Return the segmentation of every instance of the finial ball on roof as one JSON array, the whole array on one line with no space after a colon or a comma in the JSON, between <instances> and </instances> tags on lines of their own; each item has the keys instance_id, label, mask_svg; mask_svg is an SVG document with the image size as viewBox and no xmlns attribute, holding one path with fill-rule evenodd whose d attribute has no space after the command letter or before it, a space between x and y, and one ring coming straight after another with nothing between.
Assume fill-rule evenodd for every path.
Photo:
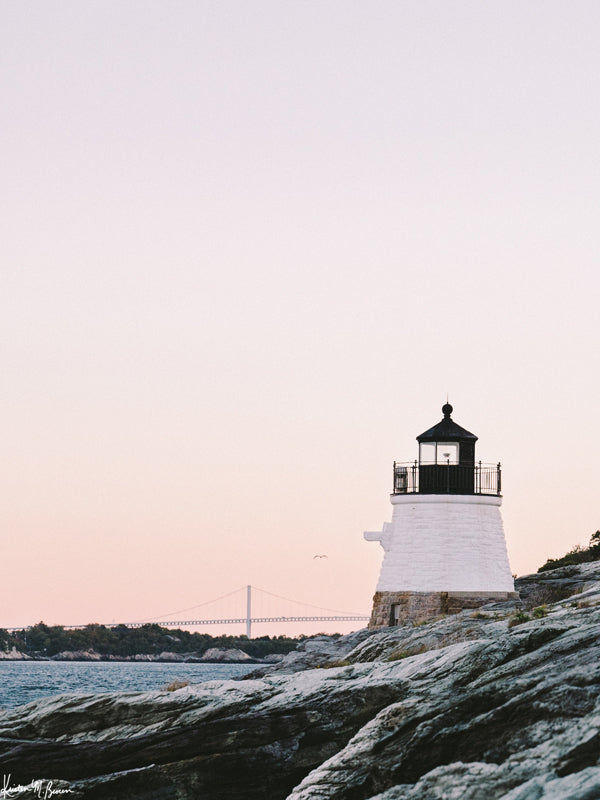
<instances>
[{"instance_id":1,"label":"finial ball on roof","mask_svg":"<svg viewBox=\"0 0 600 800\"><path fill-rule=\"evenodd\" d=\"M445 418L450 418L450 416L453 410L453 407L448 403L447 403L442 406L442 411L444 415Z\"/></svg>"}]
</instances>

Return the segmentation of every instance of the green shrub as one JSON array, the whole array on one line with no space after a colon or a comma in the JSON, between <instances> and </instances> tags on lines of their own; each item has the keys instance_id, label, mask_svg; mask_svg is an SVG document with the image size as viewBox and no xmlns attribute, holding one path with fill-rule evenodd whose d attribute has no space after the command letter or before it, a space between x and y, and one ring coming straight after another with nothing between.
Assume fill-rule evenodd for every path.
<instances>
[{"instance_id":1,"label":"green shrub","mask_svg":"<svg viewBox=\"0 0 600 800\"><path fill-rule=\"evenodd\" d=\"M508 624L509 628L511 628L529 621L532 620L530 616L522 611L518 611L510 617Z\"/></svg>"},{"instance_id":2,"label":"green shrub","mask_svg":"<svg viewBox=\"0 0 600 800\"><path fill-rule=\"evenodd\" d=\"M532 613L533 617L538 619L547 616L548 612L546 605L542 605L533 609Z\"/></svg>"},{"instance_id":3,"label":"green shrub","mask_svg":"<svg viewBox=\"0 0 600 800\"><path fill-rule=\"evenodd\" d=\"M410 654L406 651L397 651L387 656L386 661L390 662L403 659L409 657Z\"/></svg>"}]
</instances>

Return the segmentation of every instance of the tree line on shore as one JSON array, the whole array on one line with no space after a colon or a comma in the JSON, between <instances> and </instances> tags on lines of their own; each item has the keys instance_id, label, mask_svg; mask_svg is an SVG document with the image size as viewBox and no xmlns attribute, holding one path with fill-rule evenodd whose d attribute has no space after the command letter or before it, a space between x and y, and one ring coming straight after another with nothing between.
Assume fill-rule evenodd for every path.
<instances>
[{"instance_id":1,"label":"tree line on shore","mask_svg":"<svg viewBox=\"0 0 600 800\"><path fill-rule=\"evenodd\" d=\"M51 657L61 652L93 650L103 656L114 656L157 655L165 651L181 654L190 652L201 656L210 648L241 649L251 657L261 658L274 653L287 653L294 649L305 637L292 638L284 636L270 637L266 636L249 639L245 636L211 636L207 634L178 629L172 630L153 623L145 624L135 629L122 625L111 627L98 624L90 624L79 629L67 630L61 626L49 626L41 622L28 628L11 632L0 628L0 647L7 652L13 648L28 655L42 657Z\"/></svg>"}]
</instances>

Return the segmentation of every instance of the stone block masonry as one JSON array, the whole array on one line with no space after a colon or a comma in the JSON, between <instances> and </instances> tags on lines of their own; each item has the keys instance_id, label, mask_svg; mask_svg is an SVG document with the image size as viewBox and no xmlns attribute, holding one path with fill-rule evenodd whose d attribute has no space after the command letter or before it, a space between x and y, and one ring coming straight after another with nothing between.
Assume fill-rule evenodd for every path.
<instances>
[{"instance_id":1,"label":"stone block masonry","mask_svg":"<svg viewBox=\"0 0 600 800\"><path fill-rule=\"evenodd\" d=\"M488 603L518 599L518 592L420 592L378 592L374 595L372 613L368 626L369 629L423 622L449 614L455 614L467 609L476 609Z\"/></svg>"}]
</instances>

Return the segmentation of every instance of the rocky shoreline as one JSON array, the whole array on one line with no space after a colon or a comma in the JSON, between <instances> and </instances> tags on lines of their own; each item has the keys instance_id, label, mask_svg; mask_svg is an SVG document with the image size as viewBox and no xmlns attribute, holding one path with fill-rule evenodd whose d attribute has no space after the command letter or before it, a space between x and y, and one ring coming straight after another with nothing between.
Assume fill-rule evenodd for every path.
<instances>
[{"instance_id":1,"label":"rocky shoreline","mask_svg":"<svg viewBox=\"0 0 600 800\"><path fill-rule=\"evenodd\" d=\"M152 662L167 663L258 664L274 664L282 660L284 656L280 654L269 655L262 658L252 657L240 649L222 648L211 648L201 654L196 652L184 653L178 653L165 651L158 654L139 654L127 656L104 655L92 650L64 651L52 656L32 656L13 649L7 653L0 651L0 661L59 661L82 662Z\"/></svg>"},{"instance_id":2,"label":"rocky shoreline","mask_svg":"<svg viewBox=\"0 0 600 800\"><path fill-rule=\"evenodd\" d=\"M0 713L0 767L19 785L46 779L76 798L123 800L285 800L566 800L595 800L600 797L600 562L520 578L524 601L498 604L420 625L359 632L337 639L322 636L306 641L277 664L259 666L246 680L210 681L169 691L52 697Z\"/></svg>"}]
</instances>

